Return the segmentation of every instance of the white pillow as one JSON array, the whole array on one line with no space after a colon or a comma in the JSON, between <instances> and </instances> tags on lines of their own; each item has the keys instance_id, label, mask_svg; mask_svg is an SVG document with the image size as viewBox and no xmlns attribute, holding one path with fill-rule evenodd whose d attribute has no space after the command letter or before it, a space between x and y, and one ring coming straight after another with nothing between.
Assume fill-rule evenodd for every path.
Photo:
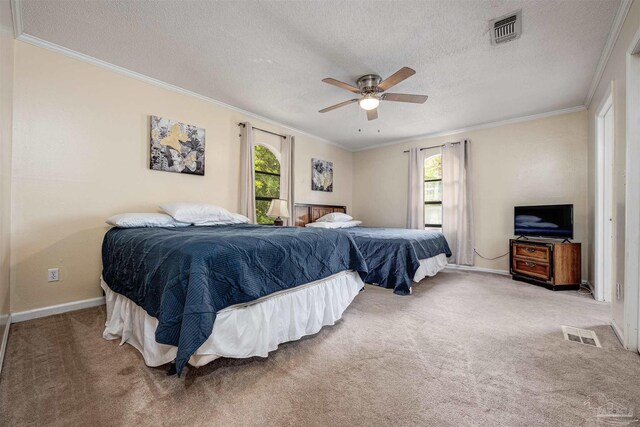
<instances>
[{"instance_id":1,"label":"white pillow","mask_svg":"<svg viewBox=\"0 0 640 427\"><path fill-rule=\"evenodd\" d=\"M177 221L191 223L195 225L202 225L207 223L223 221L231 222L235 220L230 211L215 205L203 203L168 203L160 206L160 209L173 217Z\"/></svg>"},{"instance_id":2,"label":"white pillow","mask_svg":"<svg viewBox=\"0 0 640 427\"><path fill-rule=\"evenodd\" d=\"M124 213L112 216L106 220L106 223L112 226L122 228L149 227L178 227L192 225L189 223L179 222L177 221L169 215L161 213Z\"/></svg>"},{"instance_id":3,"label":"white pillow","mask_svg":"<svg viewBox=\"0 0 640 427\"><path fill-rule=\"evenodd\" d=\"M309 223L304 226L308 227L319 228L331 229L348 228L355 227L363 223L362 221L356 220L350 220L352 221L336 222L319 222Z\"/></svg>"},{"instance_id":4,"label":"white pillow","mask_svg":"<svg viewBox=\"0 0 640 427\"><path fill-rule=\"evenodd\" d=\"M323 216L317 219L316 222L345 222L353 220L353 217L344 213L339 212L335 212Z\"/></svg>"},{"instance_id":5,"label":"white pillow","mask_svg":"<svg viewBox=\"0 0 640 427\"><path fill-rule=\"evenodd\" d=\"M197 224L193 225L202 226L225 225L236 224L244 224L249 223L249 219L243 215L235 213L231 213L232 217L232 220L214 221L210 221L204 222Z\"/></svg>"},{"instance_id":6,"label":"white pillow","mask_svg":"<svg viewBox=\"0 0 640 427\"><path fill-rule=\"evenodd\" d=\"M239 224L248 223L250 222L249 218L241 214L235 213L233 213L231 214L234 219L234 221L233 223Z\"/></svg>"}]
</instances>

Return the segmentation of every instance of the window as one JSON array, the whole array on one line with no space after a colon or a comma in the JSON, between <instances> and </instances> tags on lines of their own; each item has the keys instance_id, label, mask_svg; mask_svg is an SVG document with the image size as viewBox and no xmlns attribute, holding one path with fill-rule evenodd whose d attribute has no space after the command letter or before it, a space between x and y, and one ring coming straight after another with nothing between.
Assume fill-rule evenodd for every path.
<instances>
[{"instance_id":1,"label":"window","mask_svg":"<svg viewBox=\"0 0 640 427\"><path fill-rule=\"evenodd\" d=\"M442 228L442 163L441 154L436 154L425 159L424 168L424 206L425 228Z\"/></svg>"},{"instance_id":2,"label":"window","mask_svg":"<svg viewBox=\"0 0 640 427\"><path fill-rule=\"evenodd\" d=\"M267 216L267 212L269 208L271 200L280 197L280 163L275 153L269 148L263 145L256 145L254 162L255 172L256 215L258 224L274 224L274 219Z\"/></svg>"}]
</instances>

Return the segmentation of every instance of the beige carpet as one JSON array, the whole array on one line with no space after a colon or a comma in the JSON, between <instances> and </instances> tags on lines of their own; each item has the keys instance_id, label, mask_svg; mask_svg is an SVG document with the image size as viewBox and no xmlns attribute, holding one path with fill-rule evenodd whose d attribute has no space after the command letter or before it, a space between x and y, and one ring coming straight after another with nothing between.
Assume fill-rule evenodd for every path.
<instances>
[{"instance_id":1,"label":"beige carpet","mask_svg":"<svg viewBox=\"0 0 640 427\"><path fill-rule=\"evenodd\" d=\"M165 368L148 368L134 348L101 338L105 308L91 309L12 325L0 386L0 424L5 425L342 425L428 425L441 426L488 425L521 426L544 425L596 425L596 408L610 400L640 413L640 356L622 349L608 324L609 306L573 292L557 293L490 274L446 271L416 286L412 297L400 297L385 289L369 286L358 296L339 323L301 341L285 344L265 359L231 360L222 358L200 369L190 369L183 378L165 376ZM561 324L596 329L603 349L563 341Z\"/></svg>"}]
</instances>

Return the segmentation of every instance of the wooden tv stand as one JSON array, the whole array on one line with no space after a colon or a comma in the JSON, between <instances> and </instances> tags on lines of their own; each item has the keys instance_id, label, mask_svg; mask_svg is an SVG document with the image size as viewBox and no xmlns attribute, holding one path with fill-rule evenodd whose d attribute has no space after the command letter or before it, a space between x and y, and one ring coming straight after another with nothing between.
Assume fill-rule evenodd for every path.
<instances>
[{"instance_id":1,"label":"wooden tv stand","mask_svg":"<svg viewBox=\"0 0 640 427\"><path fill-rule=\"evenodd\" d=\"M523 240L510 239L510 271L512 279L546 287L552 290L579 290L581 282L581 243L564 243L540 240Z\"/></svg>"}]
</instances>

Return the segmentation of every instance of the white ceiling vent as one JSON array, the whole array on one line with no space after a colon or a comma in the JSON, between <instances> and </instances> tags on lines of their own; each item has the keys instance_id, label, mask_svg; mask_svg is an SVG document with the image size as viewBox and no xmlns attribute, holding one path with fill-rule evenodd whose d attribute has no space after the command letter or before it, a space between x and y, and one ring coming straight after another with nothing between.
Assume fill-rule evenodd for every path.
<instances>
[{"instance_id":1,"label":"white ceiling vent","mask_svg":"<svg viewBox=\"0 0 640 427\"><path fill-rule=\"evenodd\" d=\"M503 43L517 39L521 36L522 28L522 11L519 10L513 13L508 14L490 21L491 35L491 41L492 45Z\"/></svg>"}]
</instances>

